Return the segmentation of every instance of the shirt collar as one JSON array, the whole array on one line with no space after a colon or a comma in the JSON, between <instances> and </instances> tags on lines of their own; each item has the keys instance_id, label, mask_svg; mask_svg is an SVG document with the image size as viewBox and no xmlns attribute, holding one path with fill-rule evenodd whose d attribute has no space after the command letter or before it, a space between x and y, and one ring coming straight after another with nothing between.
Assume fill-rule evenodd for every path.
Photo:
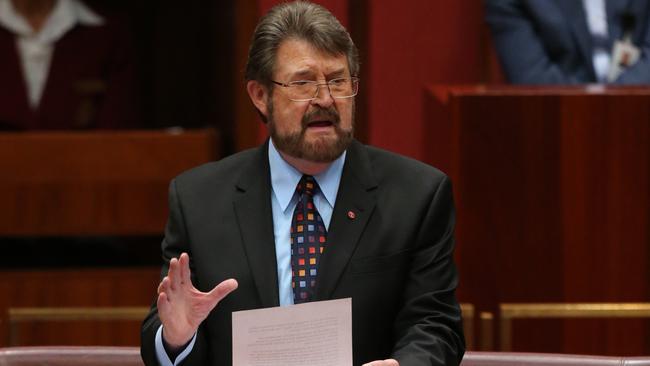
<instances>
[{"instance_id":1,"label":"shirt collar","mask_svg":"<svg viewBox=\"0 0 650 366\"><path fill-rule=\"evenodd\" d=\"M303 174L288 163L283 159L275 147L272 140L270 140L268 153L269 159L272 188L283 212L286 210L295 192L296 187ZM329 205L333 208L341 178L346 156L345 150L327 169L314 177L319 186L322 193Z\"/></svg>"},{"instance_id":2,"label":"shirt collar","mask_svg":"<svg viewBox=\"0 0 650 366\"><path fill-rule=\"evenodd\" d=\"M25 37L33 37L44 43L53 43L60 39L65 33L77 24L88 26L102 26L106 21L99 15L80 1L76 0L58 0L44 24L42 29L36 35L26 19L13 8L10 0L0 0L0 25L17 35Z\"/></svg>"}]
</instances>

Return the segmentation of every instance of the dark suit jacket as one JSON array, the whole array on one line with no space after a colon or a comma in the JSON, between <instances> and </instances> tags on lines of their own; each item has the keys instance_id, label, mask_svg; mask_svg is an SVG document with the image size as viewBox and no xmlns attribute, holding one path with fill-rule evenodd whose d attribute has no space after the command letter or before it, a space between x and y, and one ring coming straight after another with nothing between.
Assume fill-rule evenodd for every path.
<instances>
[{"instance_id":1,"label":"dark suit jacket","mask_svg":"<svg viewBox=\"0 0 650 366\"><path fill-rule=\"evenodd\" d=\"M492 36L504 72L510 82L521 84L568 84L597 82L592 60L592 39L581 0L485 0L486 8L486 19L492 30ZM643 51L638 62L623 73L615 83L620 84L646 84L650 82L650 2L646 0L605 0L610 40L621 40L623 31L620 16L626 9L635 15L636 25L632 42Z\"/></svg>"},{"instance_id":2,"label":"dark suit jacket","mask_svg":"<svg viewBox=\"0 0 650 366\"><path fill-rule=\"evenodd\" d=\"M440 171L416 161L354 142L348 152L329 230L327 246L321 258L316 293L317 300L352 297L354 364L394 357L404 366L427 365L454 365L459 363L464 351L460 309L455 298L457 275L453 260L454 209L450 181ZM232 311L278 306L279 298L271 203L271 185L266 142L264 146L237 154L219 162L207 164L180 175L170 184L170 214L162 246L165 263L161 274L166 275L169 260L184 251L189 252L194 286L206 292L227 278L236 278L240 287L224 299L201 325L193 351L185 361L186 365L231 365L231 315ZM156 365L154 338L160 323L154 306L142 326L142 355L147 365ZM354 221L346 215L350 211L357 213Z\"/></svg>"}]
</instances>

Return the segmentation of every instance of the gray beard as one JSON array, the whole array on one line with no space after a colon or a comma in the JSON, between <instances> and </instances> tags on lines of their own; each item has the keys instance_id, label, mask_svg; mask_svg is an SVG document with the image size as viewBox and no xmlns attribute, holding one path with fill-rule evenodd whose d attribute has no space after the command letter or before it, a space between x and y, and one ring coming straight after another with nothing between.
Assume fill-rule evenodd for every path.
<instances>
[{"instance_id":1,"label":"gray beard","mask_svg":"<svg viewBox=\"0 0 650 366\"><path fill-rule=\"evenodd\" d=\"M268 122L271 137L276 148L286 154L293 157L319 163L328 163L335 160L349 147L353 140L354 122L349 130L343 130L340 126L340 117L336 109L332 106L326 109L319 108L303 116L301 123L301 130L298 132L280 135L275 127L273 108L273 104L269 100L268 107ZM328 138L320 139L310 143L304 140L308 122L314 115L323 116L332 121L336 136L334 140ZM354 113L351 119L354 121Z\"/></svg>"}]
</instances>

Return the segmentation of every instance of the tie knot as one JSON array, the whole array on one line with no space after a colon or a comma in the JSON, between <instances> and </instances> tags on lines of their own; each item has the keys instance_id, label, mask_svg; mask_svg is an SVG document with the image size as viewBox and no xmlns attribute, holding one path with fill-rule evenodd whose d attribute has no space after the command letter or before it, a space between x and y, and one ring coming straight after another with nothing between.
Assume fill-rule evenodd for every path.
<instances>
[{"instance_id":1,"label":"tie knot","mask_svg":"<svg viewBox=\"0 0 650 366\"><path fill-rule=\"evenodd\" d=\"M318 188L318 184L316 182L313 176L309 175L303 175L297 186L296 190L299 195L306 194L313 197L314 194Z\"/></svg>"}]
</instances>

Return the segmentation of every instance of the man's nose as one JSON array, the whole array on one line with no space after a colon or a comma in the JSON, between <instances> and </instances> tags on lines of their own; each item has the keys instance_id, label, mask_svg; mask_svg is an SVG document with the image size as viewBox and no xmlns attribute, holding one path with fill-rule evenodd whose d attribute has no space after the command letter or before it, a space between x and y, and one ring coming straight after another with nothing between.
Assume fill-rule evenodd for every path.
<instances>
[{"instance_id":1,"label":"man's nose","mask_svg":"<svg viewBox=\"0 0 650 366\"><path fill-rule=\"evenodd\" d=\"M315 99L312 100L312 104L316 104L322 107L328 107L332 105L334 101L330 91L328 83L317 84L317 91Z\"/></svg>"}]
</instances>

